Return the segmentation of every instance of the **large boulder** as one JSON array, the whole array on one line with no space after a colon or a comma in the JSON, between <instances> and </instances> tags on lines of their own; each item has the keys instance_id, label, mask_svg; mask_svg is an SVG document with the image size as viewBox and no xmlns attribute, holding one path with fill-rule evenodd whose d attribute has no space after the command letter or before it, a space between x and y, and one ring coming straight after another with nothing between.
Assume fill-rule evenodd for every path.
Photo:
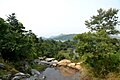
<instances>
[{"instance_id":1,"label":"large boulder","mask_svg":"<svg viewBox=\"0 0 120 80\"><path fill-rule=\"evenodd\" d=\"M71 63L71 61L69 60L65 59L60 61L59 60L58 65L63 66L68 66L66 65Z\"/></svg>"},{"instance_id":2,"label":"large boulder","mask_svg":"<svg viewBox=\"0 0 120 80\"><path fill-rule=\"evenodd\" d=\"M80 64L82 63L78 62L80 63L71 63L71 61L66 59L60 61L59 60L58 65L63 66L67 66L71 68L78 69L76 70L81 70L82 69Z\"/></svg>"}]
</instances>

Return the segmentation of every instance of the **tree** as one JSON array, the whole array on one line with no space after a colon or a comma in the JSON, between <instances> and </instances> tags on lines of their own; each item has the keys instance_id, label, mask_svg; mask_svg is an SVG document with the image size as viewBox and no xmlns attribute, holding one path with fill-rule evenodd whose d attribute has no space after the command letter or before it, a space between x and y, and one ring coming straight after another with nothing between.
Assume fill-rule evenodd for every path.
<instances>
[{"instance_id":1,"label":"tree","mask_svg":"<svg viewBox=\"0 0 120 80\"><path fill-rule=\"evenodd\" d=\"M36 52L36 46L37 38L35 34L34 33L33 34L31 30L29 31L24 30L25 28L22 23L19 22L16 18L15 14L14 13L11 15L9 15L6 21L4 19L0 18L0 51L1 55L4 60L14 61L28 59L32 59L34 56Z\"/></svg>"},{"instance_id":2,"label":"tree","mask_svg":"<svg viewBox=\"0 0 120 80\"><path fill-rule=\"evenodd\" d=\"M106 54L110 52L113 52L114 54L114 50L115 51L117 47L113 47L117 45L111 42L114 40L110 38L104 30L96 33L87 32L89 33L78 34L77 36L75 36L76 41L77 39L78 41L78 43L76 45L76 51L81 54L91 53L95 55L98 55L99 53L102 54L100 53L104 54L102 53Z\"/></svg>"},{"instance_id":3,"label":"tree","mask_svg":"<svg viewBox=\"0 0 120 80\"><path fill-rule=\"evenodd\" d=\"M9 24L12 30L12 31L20 33L26 32L28 32L24 30L25 28L22 23L17 20L16 17L15 13L10 14L12 15L7 16L7 21Z\"/></svg>"},{"instance_id":4,"label":"tree","mask_svg":"<svg viewBox=\"0 0 120 80\"><path fill-rule=\"evenodd\" d=\"M85 23L85 24L87 27L88 28L92 30L90 31L99 31L104 29L107 33L108 35L112 34L116 34L120 33L120 31L115 28L119 23L118 19L117 14L119 10L117 9L113 9L111 8L107 10L107 11L100 8L98 11L97 9L98 15L94 16L92 16L90 20L86 20Z\"/></svg>"},{"instance_id":5,"label":"tree","mask_svg":"<svg viewBox=\"0 0 120 80\"><path fill-rule=\"evenodd\" d=\"M113 9L111 8L107 10L109 11L102 10L104 9L99 9L98 11L98 15L96 16L90 17L92 18L88 21L85 21L85 26L86 24L87 28L91 29L91 31L85 33L79 34L75 36L75 40L77 40L76 49L76 51L80 54L81 58L85 58L83 60L86 65L90 67L91 70L95 77L104 78L110 73L112 72L115 73L119 71L120 71L120 40L119 40L115 38L112 38L108 35L112 35L120 33L115 27L119 24L118 17L116 16L118 12L118 10L117 9Z\"/></svg>"}]
</instances>

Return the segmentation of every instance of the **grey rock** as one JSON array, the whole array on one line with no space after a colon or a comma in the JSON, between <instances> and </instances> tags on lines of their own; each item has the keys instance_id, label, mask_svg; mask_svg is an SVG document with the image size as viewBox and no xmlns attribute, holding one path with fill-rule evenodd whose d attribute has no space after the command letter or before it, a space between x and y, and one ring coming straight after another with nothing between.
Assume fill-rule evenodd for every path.
<instances>
[{"instance_id":1,"label":"grey rock","mask_svg":"<svg viewBox=\"0 0 120 80\"><path fill-rule=\"evenodd\" d=\"M40 60L38 59L36 59L32 62L39 64L40 62Z\"/></svg>"},{"instance_id":2,"label":"grey rock","mask_svg":"<svg viewBox=\"0 0 120 80\"><path fill-rule=\"evenodd\" d=\"M18 80L22 78L21 76L16 76L11 79L13 80Z\"/></svg>"},{"instance_id":3,"label":"grey rock","mask_svg":"<svg viewBox=\"0 0 120 80\"><path fill-rule=\"evenodd\" d=\"M39 75L41 76L32 76L29 78L24 79L26 80L47 80L44 78L47 78L43 75L44 76Z\"/></svg>"},{"instance_id":4,"label":"grey rock","mask_svg":"<svg viewBox=\"0 0 120 80\"><path fill-rule=\"evenodd\" d=\"M16 72L15 76L25 76L25 74L21 72L17 73Z\"/></svg>"},{"instance_id":5,"label":"grey rock","mask_svg":"<svg viewBox=\"0 0 120 80\"><path fill-rule=\"evenodd\" d=\"M44 61L40 61L40 64L45 64L50 65L52 63L50 62Z\"/></svg>"},{"instance_id":6,"label":"grey rock","mask_svg":"<svg viewBox=\"0 0 120 80\"><path fill-rule=\"evenodd\" d=\"M40 74L40 72L35 69L31 69L31 74L34 76L39 76Z\"/></svg>"},{"instance_id":7,"label":"grey rock","mask_svg":"<svg viewBox=\"0 0 120 80\"><path fill-rule=\"evenodd\" d=\"M20 79L27 78L31 76L28 74L26 74L19 72L20 73L16 73L12 79L13 80L15 80L18 79L16 80Z\"/></svg>"},{"instance_id":8,"label":"grey rock","mask_svg":"<svg viewBox=\"0 0 120 80\"><path fill-rule=\"evenodd\" d=\"M44 59L48 62L50 62L56 59L54 58L48 58Z\"/></svg>"}]
</instances>

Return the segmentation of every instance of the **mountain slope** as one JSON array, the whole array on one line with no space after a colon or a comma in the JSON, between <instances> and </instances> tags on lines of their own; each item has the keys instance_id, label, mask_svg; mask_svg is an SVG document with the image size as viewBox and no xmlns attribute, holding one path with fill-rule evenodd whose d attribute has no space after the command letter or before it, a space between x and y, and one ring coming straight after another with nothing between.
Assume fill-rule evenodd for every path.
<instances>
[{"instance_id":1,"label":"mountain slope","mask_svg":"<svg viewBox=\"0 0 120 80\"><path fill-rule=\"evenodd\" d=\"M77 34L63 34L53 37L49 38L49 39L58 40L62 41L73 40L73 37Z\"/></svg>"}]
</instances>

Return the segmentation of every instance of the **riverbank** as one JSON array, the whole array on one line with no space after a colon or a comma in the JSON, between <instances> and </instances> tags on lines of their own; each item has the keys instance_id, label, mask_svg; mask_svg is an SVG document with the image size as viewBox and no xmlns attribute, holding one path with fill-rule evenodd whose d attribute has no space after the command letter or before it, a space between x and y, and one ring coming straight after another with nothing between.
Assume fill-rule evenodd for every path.
<instances>
[{"instance_id":1,"label":"riverbank","mask_svg":"<svg viewBox=\"0 0 120 80\"><path fill-rule=\"evenodd\" d=\"M40 74L40 71L42 71L46 69L47 67L48 66L42 65L38 65L40 64L33 63L33 61L29 62L25 61L13 62L4 61L1 57L0 59L0 79L3 80L14 80L19 79L28 78L32 76L35 76Z\"/></svg>"},{"instance_id":2,"label":"riverbank","mask_svg":"<svg viewBox=\"0 0 120 80\"><path fill-rule=\"evenodd\" d=\"M59 78L57 77L65 78L66 75L69 79L70 80L70 78L74 80L74 79L79 80L79 79L82 80L102 80L100 79L105 80L119 80L120 78L119 73L109 73L105 78L95 77L93 73L91 68L83 63L82 62L74 63L69 60L65 59L58 61L53 58L49 58L43 59L42 60L38 58L39 59L35 59L31 62L30 63L23 61L22 62L24 62L24 66L23 67L23 63L21 63L21 66L19 62L19 66L16 68L15 66L17 65L13 65L13 64L6 61L5 63L4 60L0 59L0 79L5 80L11 80L20 79L27 80L31 79L33 80L38 79L45 80L45 78L52 78L53 75L57 74L56 77L53 78L55 79ZM17 62L16 64L18 64Z\"/></svg>"},{"instance_id":3,"label":"riverbank","mask_svg":"<svg viewBox=\"0 0 120 80\"><path fill-rule=\"evenodd\" d=\"M78 65L80 64L76 63L71 63L71 61L66 59L59 61L58 61L53 58L47 58L43 59L39 58L37 59L35 59L29 63L30 62L24 61L19 62L15 63L10 62L12 63L10 63L1 59L0 62L0 79L5 80L9 80L7 79L13 80L17 79L32 78L45 78L45 77L43 74L41 77L41 71L43 72L45 70L50 68L51 69L55 69L59 70L60 73L57 74L69 75L72 74L72 75L76 73L77 71L77 75L79 71L77 70L79 70ZM73 72L70 72L71 71ZM32 77L33 76L35 77Z\"/></svg>"}]
</instances>

